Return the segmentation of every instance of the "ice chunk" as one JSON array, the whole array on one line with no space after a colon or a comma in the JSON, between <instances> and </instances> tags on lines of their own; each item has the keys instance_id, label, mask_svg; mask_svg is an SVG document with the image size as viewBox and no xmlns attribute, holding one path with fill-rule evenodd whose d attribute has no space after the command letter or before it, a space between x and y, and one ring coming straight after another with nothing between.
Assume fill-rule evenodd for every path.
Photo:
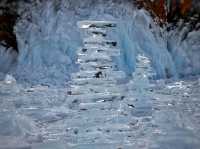
<instances>
[{"instance_id":1,"label":"ice chunk","mask_svg":"<svg viewBox=\"0 0 200 149\"><path fill-rule=\"evenodd\" d=\"M16 80L12 75L8 74L5 76L4 82L7 84L16 84Z\"/></svg>"},{"instance_id":2,"label":"ice chunk","mask_svg":"<svg viewBox=\"0 0 200 149\"><path fill-rule=\"evenodd\" d=\"M98 35L99 36L103 36L103 37L107 36L106 30L101 28L89 28L88 33L90 33L97 36Z\"/></svg>"},{"instance_id":3,"label":"ice chunk","mask_svg":"<svg viewBox=\"0 0 200 149\"><path fill-rule=\"evenodd\" d=\"M71 148L71 147L67 145L67 144L62 141L49 141L47 142L35 144L34 143L31 147L31 149L62 149Z\"/></svg>"},{"instance_id":4,"label":"ice chunk","mask_svg":"<svg viewBox=\"0 0 200 149\"><path fill-rule=\"evenodd\" d=\"M95 71L86 71L78 73L72 74L72 79L79 78L113 78L117 79L124 78L126 77L125 73L121 71L116 71L116 73L113 71L114 72L97 70Z\"/></svg>"},{"instance_id":5,"label":"ice chunk","mask_svg":"<svg viewBox=\"0 0 200 149\"><path fill-rule=\"evenodd\" d=\"M0 45L0 74L1 72L5 73L9 73L7 72L13 69L11 68L16 65L13 64L16 64L17 57L17 53L14 49L10 48L8 49L5 47L1 46L1 42Z\"/></svg>"},{"instance_id":6,"label":"ice chunk","mask_svg":"<svg viewBox=\"0 0 200 149\"><path fill-rule=\"evenodd\" d=\"M32 149L30 144L29 144L25 141L23 140L25 139L15 136L17 137L4 137L0 136L0 149Z\"/></svg>"},{"instance_id":7,"label":"ice chunk","mask_svg":"<svg viewBox=\"0 0 200 149\"><path fill-rule=\"evenodd\" d=\"M107 21L81 21L77 23L78 27L81 28L85 29L90 28L103 28L112 27L116 27L116 23L115 22Z\"/></svg>"},{"instance_id":8,"label":"ice chunk","mask_svg":"<svg viewBox=\"0 0 200 149\"><path fill-rule=\"evenodd\" d=\"M96 44L101 46L104 45L102 46L106 46L110 47L108 46L116 47L117 46L117 42L110 40L106 40L100 37L92 38L94 37L90 37L86 39L83 40L85 41L83 41L85 45L86 43L86 48L87 46L93 44L91 45L96 45Z\"/></svg>"},{"instance_id":9,"label":"ice chunk","mask_svg":"<svg viewBox=\"0 0 200 149\"><path fill-rule=\"evenodd\" d=\"M113 56L119 56L120 54L120 49L116 48L112 48L99 46L100 47L93 47L85 48L81 48L77 51L80 55L83 54L90 53L94 53L95 55L95 51L97 53L103 53L104 55L107 54Z\"/></svg>"},{"instance_id":10,"label":"ice chunk","mask_svg":"<svg viewBox=\"0 0 200 149\"><path fill-rule=\"evenodd\" d=\"M0 136L11 136L25 137L26 135L30 135L35 133L36 128L34 122L28 118L20 115L17 115L16 113L8 111L4 111L0 113L0 131ZM11 106L10 109L12 108ZM8 108L7 110L9 110Z\"/></svg>"}]
</instances>

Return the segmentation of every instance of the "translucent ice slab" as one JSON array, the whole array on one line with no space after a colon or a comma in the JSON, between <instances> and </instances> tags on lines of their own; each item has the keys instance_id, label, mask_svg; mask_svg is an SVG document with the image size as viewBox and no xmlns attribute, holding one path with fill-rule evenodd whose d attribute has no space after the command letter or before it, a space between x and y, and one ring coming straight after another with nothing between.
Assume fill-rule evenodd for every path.
<instances>
[{"instance_id":1,"label":"translucent ice slab","mask_svg":"<svg viewBox=\"0 0 200 149\"><path fill-rule=\"evenodd\" d=\"M103 28L112 27L116 27L117 26L115 22L107 21L79 21L77 24L79 28L87 29L88 28Z\"/></svg>"}]
</instances>

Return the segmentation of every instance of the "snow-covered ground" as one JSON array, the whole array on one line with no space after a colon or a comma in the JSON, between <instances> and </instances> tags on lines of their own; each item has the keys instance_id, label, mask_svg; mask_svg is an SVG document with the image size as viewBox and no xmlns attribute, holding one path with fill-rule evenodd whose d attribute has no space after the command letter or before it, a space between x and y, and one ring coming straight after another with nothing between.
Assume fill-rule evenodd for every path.
<instances>
[{"instance_id":1,"label":"snow-covered ground","mask_svg":"<svg viewBox=\"0 0 200 149\"><path fill-rule=\"evenodd\" d=\"M92 0L85 0L84 3L80 0L64 0L56 1L48 0L42 2L36 1L25 6L21 5L19 13L23 14L20 18L15 28L19 49L19 55L1 47L0 54L0 72L9 72L4 81L0 81L0 149L79 149L96 149L101 148L112 149L116 148L135 149L200 149L200 78L180 80L176 79L166 80L167 76L176 78L180 75L198 74L200 69L199 36L199 31L189 33L186 39L181 38L185 33L184 29L181 33L177 32L179 31L167 33L156 25L149 14L144 10L138 10L127 0L121 0L117 1L111 0L106 1L96 0L94 4ZM71 73L79 70L75 63L78 51L82 45L81 37L84 35L79 32L76 22L82 20L107 20L117 22L117 27L108 36L118 42L117 48L121 50L121 54L119 58L114 59L119 69L130 75L135 71L137 65L136 60L137 53L144 53L149 57L157 76L153 79L164 78L163 80L154 81L146 88L144 92L138 91L137 86L146 81L137 78L130 81L127 88L123 88L129 97L121 100L108 100L104 102L97 101L90 104L81 103L75 100L71 100L69 96L70 91L69 84ZM0 73L0 80L4 80L5 74ZM89 93L88 98L93 97Z\"/></svg>"},{"instance_id":2,"label":"snow-covered ground","mask_svg":"<svg viewBox=\"0 0 200 149\"><path fill-rule=\"evenodd\" d=\"M137 93L133 91L133 100L129 101L122 101L123 105L120 111L118 101L109 101L105 103L98 103L88 106L81 105L81 109L78 102L70 100L68 93L68 88L55 88L44 86L40 86L24 87L19 84L7 84L4 82L0 82L0 116L0 149L22 149L26 148L39 149L59 149L74 148L79 149L88 148L122 148L161 149L181 149L186 148L199 149L200 145L199 139L200 133L200 79L187 81L181 80L177 82L164 84L164 80L160 80L146 94L148 95L137 97ZM122 108L127 106L127 110Z\"/></svg>"}]
</instances>

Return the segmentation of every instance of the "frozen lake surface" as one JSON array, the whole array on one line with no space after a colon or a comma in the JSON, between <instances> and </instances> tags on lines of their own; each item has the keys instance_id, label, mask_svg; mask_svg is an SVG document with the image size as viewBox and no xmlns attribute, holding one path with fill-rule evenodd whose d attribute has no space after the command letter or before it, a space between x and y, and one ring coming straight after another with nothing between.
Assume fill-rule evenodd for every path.
<instances>
[{"instance_id":1,"label":"frozen lake surface","mask_svg":"<svg viewBox=\"0 0 200 149\"><path fill-rule=\"evenodd\" d=\"M102 148L111 149L117 148L128 149L161 149L199 149L200 145L200 91L200 82L198 79L169 83L165 84L161 81L155 85L148 91L147 96L139 97L133 92L131 100L118 100L99 102L84 104L68 99L68 88L56 88L45 86L31 86L24 87L19 84L7 84L4 82L0 82L0 138L0 149L67 149L65 148L74 149L98 149Z\"/></svg>"}]
</instances>

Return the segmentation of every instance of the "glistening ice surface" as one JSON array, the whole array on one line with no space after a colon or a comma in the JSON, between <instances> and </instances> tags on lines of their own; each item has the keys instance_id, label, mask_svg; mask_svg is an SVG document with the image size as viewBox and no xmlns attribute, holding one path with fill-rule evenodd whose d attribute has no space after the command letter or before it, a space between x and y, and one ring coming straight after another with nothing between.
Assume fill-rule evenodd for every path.
<instances>
[{"instance_id":1,"label":"glistening ice surface","mask_svg":"<svg viewBox=\"0 0 200 149\"><path fill-rule=\"evenodd\" d=\"M58 3L53 1L45 1L36 5L28 4L19 10L23 15L16 25L15 29L19 46L19 56L16 64L12 65L16 60L16 53L4 49L0 54L0 64L1 72L8 72L8 68L13 67L7 76L2 75L0 79L5 77L4 81L0 81L0 149L101 149L183 149L200 149L200 80L198 76L193 79L189 79L173 81L165 78L173 76L175 78L181 75L198 74L200 69L198 32L191 32L186 40L182 39L178 32L167 33L155 25L148 13L143 10L138 10L127 1L95 1L63 0ZM85 38L85 34L79 30L76 23L81 20L107 20L116 22L117 27L108 32L108 39L117 41L117 48L103 47L113 42L107 42L89 38ZM78 78L93 76L93 69L96 64L102 65L106 64L107 71L94 74L96 78L82 80ZM100 44L101 54L92 55L91 51L99 49L90 43ZM80 49L86 47L91 55L86 58ZM117 84L116 80L124 77L124 72L131 77ZM103 29L89 31L104 34L106 33ZM98 59L95 63L87 64L94 57ZM164 78L163 80L153 81L152 78ZM75 64L77 59L84 65ZM110 69L112 65L117 65L116 69ZM110 58L110 54L118 57ZM105 54L107 50L112 51ZM105 77L101 80L95 79ZM83 95L76 95L83 92ZM6 61L6 65L1 65Z\"/></svg>"},{"instance_id":2,"label":"glistening ice surface","mask_svg":"<svg viewBox=\"0 0 200 149\"><path fill-rule=\"evenodd\" d=\"M76 25L77 21L84 20L105 20L116 21L118 24L118 28L109 35L117 41L121 51L121 56L116 60L121 70L123 70L129 75L135 70L135 58L138 52L145 52L150 58L157 73L157 78L174 77L182 76L192 74L198 74L200 69L199 36L199 31L191 32L185 40L183 37L189 29L188 25L180 32L179 30L168 33L163 29L160 29L153 21L150 15L144 10L138 10L132 3L127 0L123 1L114 1L110 0L106 1L97 0L95 3L91 0L82 1L80 0L66 0L54 1L50 1L36 2L25 6L22 4L19 11L22 15L15 28L20 54L18 58L18 66L13 72L18 80L28 82L35 84L39 83L61 85L68 80L71 72L77 71L75 63L76 53L77 49L82 45L81 37L78 29Z\"/></svg>"},{"instance_id":3,"label":"glistening ice surface","mask_svg":"<svg viewBox=\"0 0 200 149\"><path fill-rule=\"evenodd\" d=\"M24 88L19 84L7 84L0 82L1 111L0 124L0 149L20 149L28 148L37 149L64 149L69 148L81 149L108 148L113 149L117 148L144 149L182 149L186 148L199 149L200 145L199 138L200 131L199 127L200 121L200 100L199 90L200 86L200 81L182 81L166 84L161 81L154 88L142 95L136 91L132 91L131 96L131 100L118 101L120 100L101 102L96 102L87 105L82 104L69 98L68 93L68 88L49 88L45 86L36 86Z\"/></svg>"}]
</instances>

